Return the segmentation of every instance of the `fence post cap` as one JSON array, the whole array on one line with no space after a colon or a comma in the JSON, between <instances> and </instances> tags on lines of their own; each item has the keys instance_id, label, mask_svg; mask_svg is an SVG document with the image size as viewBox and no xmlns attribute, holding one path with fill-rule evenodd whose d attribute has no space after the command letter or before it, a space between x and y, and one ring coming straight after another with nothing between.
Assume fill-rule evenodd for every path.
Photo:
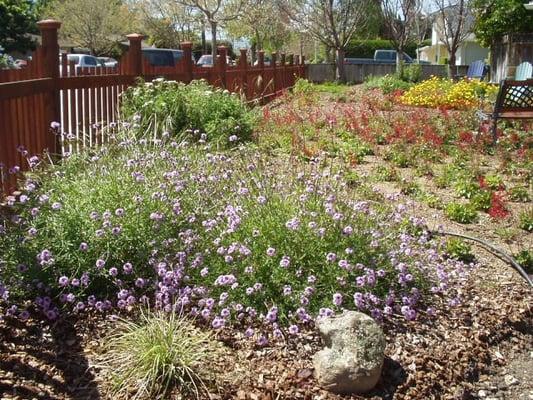
<instances>
[{"instance_id":1,"label":"fence post cap","mask_svg":"<svg viewBox=\"0 0 533 400\"><path fill-rule=\"evenodd\" d=\"M193 43L189 41L185 41L180 43L180 46L185 48L189 47L192 48Z\"/></svg>"},{"instance_id":2,"label":"fence post cap","mask_svg":"<svg viewBox=\"0 0 533 400\"><path fill-rule=\"evenodd\" d=\"M47 29L59 29L61 25L61 22L53 19L45 19L47 20L42 20L36 23L40 30Z\"/></svg>"},{"instance_id":3,"label":"fence post cap","mask_svg":"<svg viewBox=\"0 0 533 400\"><path fill-rule=\"evenodd\" d=\"M126 37L131 41L141 41L144 37L144 35L135 33L134 33L126 35Z\"/></svg>"}]
</instances>

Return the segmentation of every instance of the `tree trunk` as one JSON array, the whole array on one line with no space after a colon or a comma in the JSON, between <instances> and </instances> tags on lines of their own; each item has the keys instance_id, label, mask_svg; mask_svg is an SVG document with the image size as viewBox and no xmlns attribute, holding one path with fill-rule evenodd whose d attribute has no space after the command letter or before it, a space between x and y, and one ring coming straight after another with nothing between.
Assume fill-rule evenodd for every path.
<instances>
[{"instance_id":1,"label":"tree trunk","mask_svg":"<svg viewBox=\"0 0 533 400\"><path fill-rule=\"evenodd\" d=\"M345 53L344 49L336 49L335 55L336 69L336 80L342 83L346 83L345 65L344 63Z\"/></svg>"},{"instance_id":2,"label":"tree trunk","mask_svg":"<svg viewBox=\"0 0 533 400\"><path fill-rule=\"evenodd\" d=\"M398 49L396 53L396 72L399 77L401 77L403 72L403 49Z\"/></svg>"},{"instance_id":3,"label":"tree trunk","mask_svg":"<svg viewBox=\"0 0 533 400\"><path fill-rule=\"evenodd\" d=\"M214 66L216 62L217 48L216 35L217 37L217 22L212 20L210 21L211 27L211 34L212 36L211 41L211 45L212 47L211 52L213 59L213 66Z\"/></svg>"},{"instance_id":4,"label":"tree trunk","mask_svg":"<svg viewBox=\"0 0 533 400\"><path fill-rule=\"evenodd\" d=\"M201 38L202 54L203 55L207 53L206 39L205 30L205 26L202 22Z\"/></svg>"},{"instance_id":5,"label":"tree trunk","mask_svg":"<svg viewBox=\"0 0 533 400\"><path fill-rule=\"evenodd\" d=\"M448 75L451 79L452 78L456 75L455 71L456 67L456 56L455 52L453 53L451 53L449 58L448 61Z\"/></svg>"},{"instance_id":6,"label":"tree trunk","mask_svg":"<svg viewBox=\"0 0 533 400\"><path fill-rule=\"evenodd\" d=\"M252 65L254 65L254 64L257 59L257 46L255 42L251 44L251 53Z\"/></svg>"}]
</instances>

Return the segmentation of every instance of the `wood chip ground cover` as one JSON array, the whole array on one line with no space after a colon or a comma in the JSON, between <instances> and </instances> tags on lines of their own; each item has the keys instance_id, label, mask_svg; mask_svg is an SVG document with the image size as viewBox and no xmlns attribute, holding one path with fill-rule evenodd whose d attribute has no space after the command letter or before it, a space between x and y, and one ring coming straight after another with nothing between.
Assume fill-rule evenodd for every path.
<instances>
[{"instance_id":1,"label":"wood chip ground cover","mask_svg":"<svg viewBox=\"0 0 533 400\"><path fill-rule=\"evenodd\" d=\"M463 303L453 308L442 302L435 305L439 316L436 320L420 319L414 322L399 320L384 326L387 337L386 361L380 382L372 392L364 396L337 396L321 390L314 379L311 356L323 346L314 331L305 332L298 341L282 342L268 348L257 348L227 328L216 335L225 348L216 363L217 374L210 383L210 394L204 398L218 399L263 400L290 399L492 399L533 400L533 317L531 298L532 291L513 269L483 249L473 245L473 252L480 264L470 275L462 293ZM88 315L82 320L63 319L50 326L35 320L22 324L10 319L0 320L0 399L112 399L101 364L102 338L112 323L99 315ZM510 238L494 233L505 228L513 229L514 220L496 221L483 215L477 223L469 225L455 223L445 218L442 211L433 209L411 197L401 194L397 183L379 182L376 186L384 193L395 193L405 200L410 200L433 229L442 224L445 230L482 237L511 253L524 248L531 250L532 240L531 233L518 231ZM353 168L363 176L370 174L374 167L386 163L378 152ZM420 179L420 183L438 192L432 181ZM449 190L440 191L441 198L455 198ZM402 176L413 177L413 169L401 169ZM517 203L514 207L520 209L528 205Z\"/></svg>"}]
</instances>

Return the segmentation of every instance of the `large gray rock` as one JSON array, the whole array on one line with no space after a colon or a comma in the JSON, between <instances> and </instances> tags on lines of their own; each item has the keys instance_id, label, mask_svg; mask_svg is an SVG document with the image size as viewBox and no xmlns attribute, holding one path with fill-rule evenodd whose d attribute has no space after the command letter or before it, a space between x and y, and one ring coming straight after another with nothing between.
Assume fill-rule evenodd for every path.
<instances>
[{"instance_id":1,"label":"large gray rock","mask_svg":"<svg viewBox=\"0 0 533 400\"><path fill-rule=\"evenodd\" d=\"M315 354L313 360L316 377L320 385L327 390L337 393L363 393L372 389L378 382L384 361L385 339L382 329L372 318L362 313L353 311L348 311L338 316L327 318L322 318L317 321L317 326L327 347Z\"/></svg>"}]
</instances>

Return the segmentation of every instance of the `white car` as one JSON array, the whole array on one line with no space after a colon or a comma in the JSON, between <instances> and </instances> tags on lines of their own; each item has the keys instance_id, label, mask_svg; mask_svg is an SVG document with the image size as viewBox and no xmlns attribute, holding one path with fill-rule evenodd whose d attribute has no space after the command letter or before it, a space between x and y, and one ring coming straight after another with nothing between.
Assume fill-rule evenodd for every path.
<instances>
[{"instance_id":1,"label":"white car","mask_svg":"<svg viewBox=\"0 0 533 400\"><path fill-rule=\"evenodd\" d=\"M197 65L203 67L212 67L213 65L213 59L212 55L202 55L199 60L198 59ZM233 62L229 56L226 57L226 62L228 66L234 65L233 64Z\"/></svg>"},{"instance_id":2,"label":"white car","mask_svg":"<svg viewBox=\"0 0 533 400\"><path fill-rule=\"evenodd\" d=\"M116 59L109 57L97 57L98 60L102 62L103 62L105 67L116 67L118 66L118 62Z\"/></svg>"}]
</instances>

